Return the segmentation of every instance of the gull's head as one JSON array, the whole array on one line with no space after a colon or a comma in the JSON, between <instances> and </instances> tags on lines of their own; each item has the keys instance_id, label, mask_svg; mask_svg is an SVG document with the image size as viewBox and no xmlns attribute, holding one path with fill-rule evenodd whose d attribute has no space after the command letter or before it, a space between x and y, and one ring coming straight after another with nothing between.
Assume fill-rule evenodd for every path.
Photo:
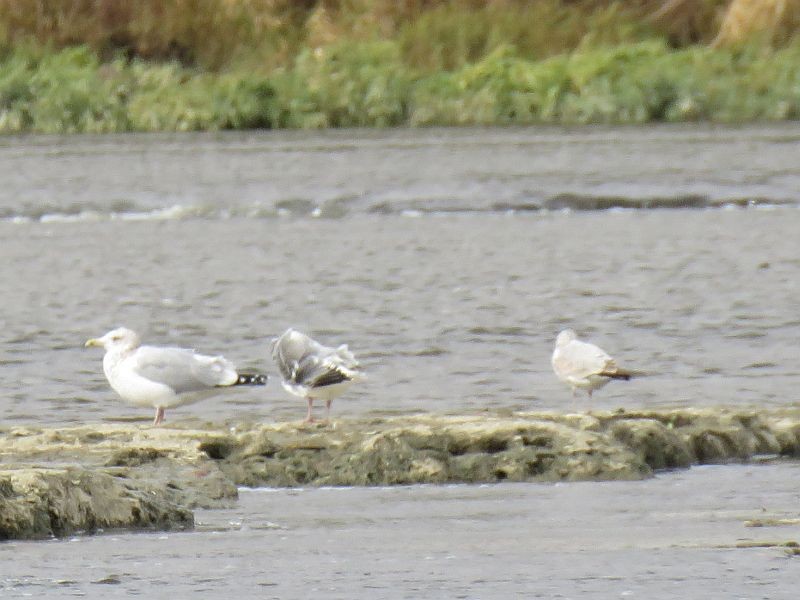
<instances>
[{"instance_id":1,"label":"gull's head","mask_svg":"<svg viewBox=\"0 0 800 600\"><path fill-rule=\"evenodd\" d=\"M308 339L306 335L292 328L288 328L281 336L271 339L270 349L273 360L279 352L285 355L299 359L305 349L306 342Z\"/></svg>"},{"instance_id":2,"label":"gull's head","mask_svg":"<svg viewBox=\"0 0 800 600\"><path fill-rule=\"evenodd\" d=\"M290 328L285 332L281 335L273 338L270 341L269 347L270 353L273 359L276 358L278 347L283 341L293 330Z\"/></svg>"},{"instance_id":3,"label":"gull's head","mask_svg":"<svg viewBox=\"0 0 800 600\"><path fill-rule=\"evenodd\" d=\"M139 336L133 331L123 327L121 327L110 331L100 338L93 338L86 341L85 347L103 347L106 351L115 350L130 350L139 346L140 342Z\"/></svg>"},{"instance_id":4,"label":"gull's head","mask_svg":"<svg viewBox=\"0 0 800 600\"><path fill-rule=\"evenodd\" d=\"M556 347L562 347L577 339L577 336L574 330L570 329L566 329L561 331L558 335L556 339Z\"/></svg>"}]
</instances>

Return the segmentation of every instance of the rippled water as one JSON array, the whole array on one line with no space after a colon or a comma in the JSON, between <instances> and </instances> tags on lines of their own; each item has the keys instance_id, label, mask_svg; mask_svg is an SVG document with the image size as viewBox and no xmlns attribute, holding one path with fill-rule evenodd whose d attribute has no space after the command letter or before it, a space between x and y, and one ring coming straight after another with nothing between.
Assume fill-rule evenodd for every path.
<instances>
[{"instance_id":1,"label":"rippled water","mask_svg":"<svg viewBox=\"0 0 800 600\"><path fill-rule=\"evenodd\" d=\"M268 339L292 325L332 344L347 342L363 361L371 378L334 405L334 415L402 412L572 408L571 398L550 373L549 357L555 333L567 325L595 341L627 365L651 375L628 384L610 385L597 395L594 408L738 405L779 406L796 401L800 372L796 351L800 334L800 242L800 126L746 129L687 128L552 130L488 129L233 135L7 138L0 147L2 264L0 366L4 382L3 423L62 423L151 416L117 401L102 377L99 352L81 348L84 340L121 324L137 329L152 343L190 346L225 355L244 367L270 370ZM168 419L300 419L304 408L273 383L266 391L240 392L168 413ZM609 200L610 194L628 204L702 197L709 206L726 201L753 202L749 209L541 210L534 208L569 196L586 208Z\"/></svg>"},{"instance_id":2,"label":"rippled water","mask_svg":"<svg viewBox=\"0 0 800 600\"><path fill-rule=\"evenodd\" d=\"M0 545L0 594L4 597L162 597L355 598L664 598L753 599L788 600L796 598L800 575L796 560L779 547L736 547L745 544L773 544L798 539L800 525L747 527L752 520L797 518L797 463L743 467L704 467L637 482L418 487L296 490L243 490L236 510L200 511L198 531L192 533L114 534L46 542L17 542Z\"/></svg>"},{"instance_id":3,"label":"rippled water","mask_svg":"<svg viewBox=\"0 0 800 600\"><path fill-rule=\"evenodd\" d=\"M350 343L370 377L334 403L333 417L430 411L456 413L498 409L565 410L577 407L549 370L554 334L571 326L647 377L609 385L593 399L593 408L706 406L779 407L797 403L800 281L800 126L731 129L703 127L555 130L490 129L164 136L0 138L0 281L0 361L2 426L152 419L151 413L118 402L102 376L100 352L82 348L84 341L122 323L139 330L147 341L223 353L242 367L269 370L268 339L292 325L328 344ZM730 549L737 538L756 536L740 522L761 510L791 513L797 505L795 465L692 470L641 483L246 492L235 510L200 513L200 533L118 535L43 543L2 544L2 596L127 595L160 596L204 592L220 598L247 591L266 597L578 597L794 597L798 577L779 549ZM299 420L305 408L273 382L264 390L241 391L167 413L167 423Z\"/></svg>"}]
</instances>

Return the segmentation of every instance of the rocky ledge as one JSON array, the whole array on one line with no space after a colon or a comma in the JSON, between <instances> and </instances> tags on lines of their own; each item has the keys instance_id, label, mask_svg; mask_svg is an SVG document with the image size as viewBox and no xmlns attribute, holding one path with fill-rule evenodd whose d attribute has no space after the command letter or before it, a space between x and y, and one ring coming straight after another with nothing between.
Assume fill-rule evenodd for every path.
<instances>
[{"instance_id":1,"label":"rocky ledge","mask_svg":"<svg viewBox=\"0 0 800 600\"><path fill-rule=\"evenodd\" d=\"M192 507L221 507L236 501L238 486L336 486L458 482L624 480L644 479L660 469L687 468L694 464L747 461L757 457L800 457L800 410L768 412L687 409L683 410L576 414L526 413L491 413L467 416L422 415L418 416L339 420L331 424L251 424L222 430L209 426L194 428L99 424L68 428L9 428L0 434L0 539L49 537L114 528L192 528Z\"/></svg>"},{"instance_id":2,"label":"rocky ledge","mask_svg":"<svg viewBox=\"0 0 800 600\"><path fill-rule=\"evenodd\" d=\"M115 528L184 529L193 527L193 515L190 510L171 501L163 491L130 485L123 479L101 472L96 472L74 467L62 468L35 467L0 470L0 540L36 538L67 535L79 532L93 532Z\"/></svg>"}]
</instances>

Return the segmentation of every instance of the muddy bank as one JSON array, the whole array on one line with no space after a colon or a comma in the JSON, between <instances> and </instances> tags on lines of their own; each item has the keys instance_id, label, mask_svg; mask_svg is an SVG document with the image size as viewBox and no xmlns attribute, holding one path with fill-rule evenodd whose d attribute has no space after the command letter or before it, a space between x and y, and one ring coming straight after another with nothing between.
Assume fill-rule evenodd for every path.
<instances>
[{"instance_id":1,"label":"muddy bank","mask_svg":"<svg viewBox=\"0 0 800 600\"><path fill-rule=\"evenodd\" d=\"M215 508L231 504L237 498L237 486L348 486L454 482L628 480L647 478L659 469L686 468L694 464L746 461L760 455L800 457L800 410L760 413L722 410L601 413L578 415L519 413L454 416L433 415L336 421L331 424L250 424L228 429L155 428L143 425L90 425L66 429L12 428L0 436L0 539L41 537L112 528L191 528L193 507Z\"/></svg>"}]
</instances>

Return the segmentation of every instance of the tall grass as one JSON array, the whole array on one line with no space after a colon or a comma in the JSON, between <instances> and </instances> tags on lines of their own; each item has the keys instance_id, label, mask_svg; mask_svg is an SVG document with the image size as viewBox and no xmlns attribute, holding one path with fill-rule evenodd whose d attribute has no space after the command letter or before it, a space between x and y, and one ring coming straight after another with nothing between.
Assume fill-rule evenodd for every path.
<instances>
[{"instance_id":1,"label":"tall grass","mask_svg":"<svg viewBox=\"0 0 800 600\"><path fill-rule=\"evenodd\" d=\"M399 44L403 61L410 66L429 71L456 69L483 58L503 44L514 48L522 57L531 59L560 54L582 47L635 42L653 38L668 39L672 45L709 41L717 34L721 10L730 0L0 0L0 47L8 49L27 42L58 49L83 44L107 61L120 54L130 58L178 62L209 70L245 67L263 72L290 67L303 50L347 42L389 40ZM659 10L666 5L677 7L672 10Z\"/></svg>"},{"instance_id":2,"label":"tall grass","mask_svg":"<svg viewBox=\"0 0 800 600\"><path fill-rule=\"evenodd\" d=\"M662 44L650 42L606 49L599 49L559 56L538 62L524 61L501 51L455 73L430 79L415 87L408 121L415 125L506 124L552 123L567 124L600 123L633 123L705 120L719 122L795 119L800 118L800 44L769 54L755 47L743 51L722 51L699 47L673 52Z\"/></svg>"},{"instance_id":3,"label":"tall grass","mask_svg":"<svg viewBox=\"0 0 800 600\"><path fill-rule=\"evenodd\" d=\"M104 64L85 46L37 56L21 51L12 52L0 64L0 132L15 133L32 131L50 133L230 129L270 127L275 120L273 87L266 80L244 74L215 76L190 71L173 62L155 65L136 60L132 62L119 58Z\"/></svg>"},{"instance_id":4,"label":"tall grass","mask_svg":"<svg viewBox=\"0 0 800 600\"><path fill-rule=\"evenodd\" d=\"M651 41L613 47L589 48L536 61L522 58L512 46L499 46L484 58L451 71L422 73L404 63L400 46L397 42L347 42L303 52L293 68L266 75L244 70L215 74L188 68L175 61L157 64L120 57L104 63L86 46L54 52L15 50L0 60L0 133L45 132L171 131L287 127L302 128L369 126L562 123L633 123L698 120L723 122L800 119L800 43L772 52L756 46L732 50L695 47L674 51L665 42Z\"/></svg>"},{"instance_id":5,"label":"tall grass","mask_svg":"<svg viewBox=\"0 0 800 600\"><path fill-rule=\"evenodd\" d=\"M296 128L415 125L561 123L630 123L699 119L717 121L800 118L800 42L794 38L800 22L800 0L53 0L0 0L0 132L146 131L288 127ZM707 45L716 38L718 48Z\"/></svg>"},{"instance_id":6,"label":"tall grass","mask_svg":"<svg viewBox=\"0 0 800 600\"><path fill-rule=\"evenodd\" d=\"M105 59L121 54L131 57L156 60L176 60L186 65L194 65L213 70L243 61L260 62L272 67L287 62L303 37L303 28L308 2L286 0L0 0L0 41L7 47L33 43L60 48L84 44Z\"/></svg>"},{"instance_id":7,"label":"tall grass","mask_svg":"<svg viewBox=\"0 0 800 600\"><path fill-rule=\"evenodd\" d=\"M293 70L276 75L272 80L276 83L281 107L279 120L275 125L302 128L376 126L381 127L404 124L407 114L407 98L412 85L412 76L401 60L397 45L390 42L357 42L339 44L302 52Z\"/></svg>"},{"instance_id":8,"label":"tall grass","mask_svg":"<svg viewBox=\"0 0 800 600\"><path fill-rule=\"evenodd\" d=\"M624 8L618 3L597 7L566 5L558 0L541 0L533 4L503 4L491 3L479 8L466 11L456 3L444 4L424 12L416 19L401 26L397 35L406 63L430 72L456 69L485 58L501 47L511 49L519 56L529 59L540 59L581 48L604 46L635 42L661 36L656 28L635 16L633 11Z\"/></svg>"},{"instance_id":9,"label":"tall grass","mask_svg":"<svg viewBox=\"0 0 800 600\"><path fill-rule=\"evenodd\" d=\"M719 46L733 46L751 42L756 39L771 46L778 46L787 44L796 36L800 25L800 0L731 0L730 6L727 10L718 35L713 44Z\"/></svg>"}]
</instances>

